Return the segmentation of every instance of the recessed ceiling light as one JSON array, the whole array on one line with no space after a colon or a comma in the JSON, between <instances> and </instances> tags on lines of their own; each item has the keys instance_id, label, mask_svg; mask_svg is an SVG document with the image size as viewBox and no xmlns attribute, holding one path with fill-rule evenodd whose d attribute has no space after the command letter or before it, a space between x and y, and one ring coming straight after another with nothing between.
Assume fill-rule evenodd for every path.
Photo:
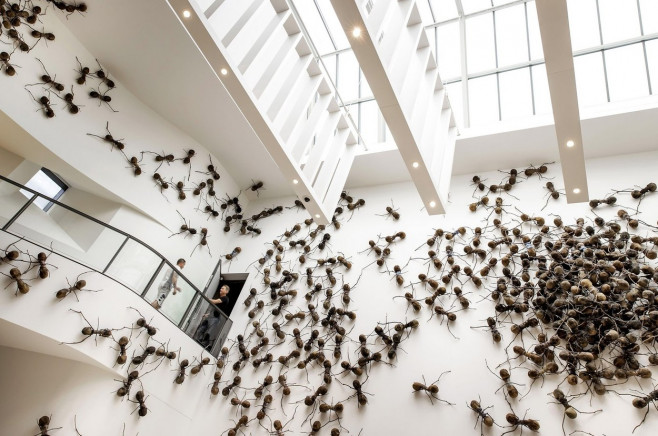
<instances>
[{"instance_id":1,"label":"recessed ceiling light","mask_svg":"<svg viewBox=\"0 0 658 436\"><path fill-rule=\"evenodd\" d=\"M354 37L358 37L357 38L361 35L361 31L360 27L355 27L352 31L353 38Z\"/></svg>"},{"instance_id":2,"label":"recessed ceiling light","mask_svg":"<svg viewBox=\"0 0 658 436\"><path fill-rule=\"evenodd\" d=\"M570 148L574 146L575 144L573 140L568 140L566 144L566 146Z\"/></svg>"},{"instance_id":3,"label":"recessed ceiling light","mask_svg":"<svg viewBox=\"0 0 658 436\"><path fill-rule=\"evenodd\" d=\"M297 184L300 182L296 179L294 179L292 180L293 184Z\"/></svg>"},{"instance_id":4,"label":"recessed ceiling light","mask_svg":"<svg viewBox=\"0 0 658 436\"><path fill-rule=\"evenodd\" d=\"M412 165L413 168L417 168L419 167L419 163L417 162L413 162Z\"/></svg>"},{"instance_id":5,"label":"recessed ceiling light","mask_svg":"<svg viewBox=\"0 0 658 436\"><path fill-rule=\"evenodd\" d=\"M315 214L316 219L317 218L320 218L320 215L319 214Z\"/></svg>"},{"instance_id":6,"label":"recessed ceiling light","mask_svg":"<svg viewBox=\"0 0 658 436\"><path fill-rule=\"evenodd\" d=\"M433 208L436 206L436 202L434 201L430 201L429 205L432 209Z\"/></svg>"},{"instance_id":7,"label":"recessed ceiling light","mask_svg":"<svg viewBox=\"0 0 658 436\"><path fill-rule=\"evenodd\" d=\"M573 189L573 193L576 194L578 194L582 191L578 188L574 188L576 189Z\"/></svg>"},{"instance_id":8,"label":"recessed ceiling light","mask_svg":"<svg viewBox=\"0 0 658 436\"><path fill-rule=\"evenodd\" d=\"M226 68L222 68L220 71L222 75L226 75L228 74L228 70Z\"/></svg>"},{"instance_id":9,"label":"recessed ceiling light","mask_svg":"<svg viewBox=\"0 0 658 436\"><path fill-rule=\"evenodd\" d=\"M183 10L182 14L184 18L190 18L191 16L191 12L188 10Z\"/></svg>"}]
</instances>

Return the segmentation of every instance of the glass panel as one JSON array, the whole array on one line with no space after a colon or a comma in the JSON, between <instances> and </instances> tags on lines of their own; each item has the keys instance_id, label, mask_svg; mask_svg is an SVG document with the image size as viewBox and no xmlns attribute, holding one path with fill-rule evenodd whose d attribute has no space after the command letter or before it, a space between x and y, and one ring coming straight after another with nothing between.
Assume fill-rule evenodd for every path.
<instances>
[{"instance_id":1,"label":"glass panel","mask_svg":"<svg viewBox=\"0 0 658 436\"><path fill-rule=\"evenodd\" d=\"M218 310L204 299L197 297L193 304L193 308L183 326L183 330L192 338L204 348L216 357L219 355L219 349L222 342L223 344L232 323L222 311Z\"/></svg>"},{"instance_id":2,"label":"glass panel","mask_svg":"<svg viewBox=\"0 0 658 436\"><path fill-rule=\"evenodd\" d=\"M603 39L603 43L607 43L614 42L640 36L639 18L636 1L622 0L598 0Z\"/></svg>"},{"instance_id":3,"label":"glass panel","mask_svg":"<svg viewBox=\"0 0 658 436\"><path fill-rule=\"evenodd\" d=\"M574 57L574 64L579 105L582 106L589 106L607 102L606 88L603 67L602 53L598 52L592 54Z\"/></svg>"},{"instance_id":4,"label":"glass panel","mask_svg":"<svg viewBox=\"0 0 658 436\"><path fill-rule=\"evenodd\" d=\"M463 105L462 86L462 82L461 81L448 84L444 86L446 87L449 99L457 125L460 129L464 126L463 119Z\"/></svg>"},{"instance_id":5,"label":"glass panel","mask_svg":"<svg viewBox=\"0 0 658 436\"><path fill-rule=\"evenodd\" d=\"M106 272L106 274L136 292L141 294L161 262L161 258L147 248L133 240L129 239L118 254Z\"/></svg>"},{"instance_id":6,"label":"glass panel","mask_svg":"<svg viewBox=\"0 0 658 436\"><path fill-rule=\"evenodd\" d=\"M145 300L150 303L155 307L160 306L159 311L176 324L180 322L196 293L189 283L184 280L179 276L166 264L165 264L146 294Z\"/></svg>"},{"instance_id":7,"label":"glass panel","mask_svg":"<svg viewBox=\"0 0 658 436\"><path fill-rule=\"evenodd\" d=\"M492 69L496 68L493 23L493 14L490 13L470 18L466 20L466 42L468 73L470 74Z\"/></svg>"},{"instance_id":8,"label":"glass panel","mask_svg":"<svg viewBox=\"0 0 658 436\"><path fill-rule=\"evenodd\" d=\"M455 18L458 16L458 11L456 5L455 0L430 0L430 3L434 17L435 22L439 22Z\"/></svg>"},{"instance_id":9,"label":"glass panel","mask_svg":"<svg viewBox=\"0 0 658 436\"><path fill-rule=\"evenodd\" d=\"M499 74L500 97L501 111L501 119L506 120L514 118L525 117L533 115L532 108L532 96L530 82L530 72L529 68L523 68Z\"/></svg>"},{"instance_id":10,"label":"glass panel","mask_svg":"<svg viewBox=\"0 0 658 436\"><path fill-rule=\"evenodd\" d=\"M41 170L40 170L24 185L50 198L57 199L61 192L63 192L63 188L58 184L48 175ZM33 203L42 209L47 210L48 205L52 202L39 196ZM20 192L28 199L32 197L32 193L26 190L21 189Z\"/></svg>"},{"instance_id":11,"label":"glass panel","mask_svg":"<svg viewBox=\"0 0 658 436\"><path fill-rule=\"evenodd\" d=\"M7 182L0 180L0 228L2 228L29 200L23 195L19 188Z\"/></svg>"},{"instance_id":12,"label":"glass panel","mask_svg":"<svg viewBox=\"0 0 658 436\"><path fill-rule=\"evenodd\" d=\"M330 55L322 57L322 61L326 68L333 83L336 84L336 60L338 55Z\"/></svg>"},{"instance_id":13,"label":"glass panel","mask_svg":"<svg viewBox=\"0 0 658 436\"><path fill-rule=\"evenodd\" d=\"M362 70L359 70L360 80L360 88L361 86L360 94L360 99L373 97L373 94L371 88L370 88L366 78L363 74Z\"/></svg>"},{"instance_id":14,"label":"glass panel","mask_svg":"<svg viewBox=\"0 0 658 436\"><path fill-rule=\"evenodd\" d=\"M52 243L53 250L91 268L102 271L124 241L124 236L55 204L47 214L37 206L33 204L8 228L12 232L23 236L28 240L49 248Z\"/></svg>"},{"instance_id":15,"label":"glass panel","mask_svg":"<svg viewBox=\"0 0 658 436\"><path fill-rule=\"evenodd\" d=\"M653 95L658 95L658 40L653 40L645 42L646 46L647 60L648 64Z\"/></svg>"},{"instance_id":16,"label":"glass panel","mask_svg":"<svg viewBox=\"0 0 658 436\"><path fill-rule=\"evenodd\" d=\"M418 0L416 3L418 7L421 18L425 26L434 23L434 20L430 9L428 0Z\"/></svg>"},{"instance_id":17,"label":"glass panel","mask_svg":"<svg viewBox=\"0 0 658 436\"><path fill-rule=\"evenodd\" d=\"M474 12L480 11L491 8L492 4L491 0L468 0L466 1L462 1L462 5L464 10L464 13L467 14Z\"/></svg>"},{"instance_id":18,"label":"glass panel","mask_svg":"<svg viewBox=\"0 0 658 436\"><path fill-rule=\"evenodd\" d=\"M658 2L655 0L640 0L640 8L642 20L643 31L645 35L654 33L658 33Z\"/></svg>"},{"instance_id":19,"label":"glass panel","mask_svg":"<svg viewBox=\"0 0 658 436\"><path fill-rule=\"evenodd\" d=\"M328 28L337 50L345 49L350 47L349 42L338 19L334 10L330 3L330 0L316 0L323 17Z\"/></svg>"},{"instance_id":20,"label":"glass panel","mask_svg":"<svg viewBox=\"0 0 658 436\"><path fill-rule=\"evenodd\" d=\"M510 3L518 0L492 0L493 5L496 6L497 6Z\"/></svg>"},{"instance_id":21,"label":"glass panel","mask_svg":"<svg viewBox=\"0 0 658 436\"><path fill-rule=\"evenodd\" d=\"M610 96L610 101L616 101L641 97L649 95L642 43L632 45L605 51L605 58Z\"/></svg>"},{"instance_id":22,"label":"glass panel","mask_svg":"<svg viewBox=\"0 0 658 436\"><path fill-rule=\"evenodd\" d=\"M325 26L313 1L303 0L294 0L293 2L298 11L301 18L310 36L313 43L320 54L328 53L336 50L330 38Z\"/></svg>"},{"instance_id":23,"label":"glass panel","mask_svg":"<svg viewBox=\"0 0 658 436\"><path fill-rule=\"evenodd\" d=\"M443 80L447 80L461 76L461 43L459 25L458 21L436 27L437 43L437 50L436 55L440 75Z\"/></svg>"},{"instance_id":24,"label":"glass panel","mask_svg":"<svg viewBox=\"0 0 658 436\"><path fill-rule=\"evenodd\" d=\"M340 95L344 102L358 99L359 85L359 66L354 53L351 51L340 53L338 59L338 70L337 85Z\"/></svg>"},{"instance_id":25,"label":"glass panel","mask_svg":"<svg viewBox=\"0 0 658 436\"><path fill-rule=\"evenodd\" d=\"M496 25L496 38L498 62L498 67L503 67L528 61L528 49L526 29L525 8L523 4L498 10L494 14Z\"/></svg>"},{"instance_id":26,"label":"glass panel","mask_svg":"<svg viewBox=\"0 0 658 436\"><path fill-rule=\"evenodd\" d=\"M360 133L363 139L368 146L374 145L380 142L378 121L379 117L379 109L376 100L360 103L360 114L359 127Z\"/></svg>"},{"instance_id":27,"label":"glass panel","mask_svg":"<svg viewBox=\"0 0 658 436\"><path fill-rule=\"evenodd\" d=\"M597 14L597 10L595 0L568 0L567 4L568 8L569 24L573 51L594 46L600 45L600 39Z\"/></svg>"},{"instance_id":28,"label":"glass panel","mask_svg":"<svg viewBox=\"0 0 658 436\"><path fill-rule=\"evenodd\" d=\"M552 113L551 101L545 64L541 64L532 67L532 80L534 93L535 115L541 115Z\"/></svg>"},{"instance_id":29,"label":"glass panel","mask_svg":"<svg viewBox=\"0 0 658 436\"><path fill-rule=\"evenodd\" d=\"M469 88L469 97L470 123L472 127L488 124L499 120L498 105L497 80L495 73L484 77L469 80L468 84Z\"/></svg>"},{"instance_id":30,"label":"glass panel","mask_svg":"<svg viewBox=\"0 0 658 436\"><path fill-rule=\"evenodd\" d=\"M527 13L528 29L530 48L531 60L539 59L543 58L543 50L536 8L535 2L526 2Z\"/></svg>"}]
</instances>

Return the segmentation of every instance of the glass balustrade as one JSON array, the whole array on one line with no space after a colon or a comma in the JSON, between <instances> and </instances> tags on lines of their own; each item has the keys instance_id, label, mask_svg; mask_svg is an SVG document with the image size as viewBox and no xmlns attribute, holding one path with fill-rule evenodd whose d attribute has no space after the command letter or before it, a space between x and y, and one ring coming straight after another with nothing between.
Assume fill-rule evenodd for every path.
<instances>
[{"instance_id":1,"label":"glass balustrade","mask_svg":"<svg viewBox=\"0 0 658 436\"><path fill-rule=\"evenodd\" d=\"M0 229L10 234L58 254L114 280L128 289L138 294L170 321L175 324L202 347L217 357L233 323L222 310L210 303L206 296L188 280L180 270L152 248L137 238L55 200L8 179L0 175ZM46 212L42 207L43 203L50 205ZM214 290L204 290L211 296ZM215 274L222 273L219 267ZM215 279L207 283L216 283Z\"/></svg>"}]
</instances>

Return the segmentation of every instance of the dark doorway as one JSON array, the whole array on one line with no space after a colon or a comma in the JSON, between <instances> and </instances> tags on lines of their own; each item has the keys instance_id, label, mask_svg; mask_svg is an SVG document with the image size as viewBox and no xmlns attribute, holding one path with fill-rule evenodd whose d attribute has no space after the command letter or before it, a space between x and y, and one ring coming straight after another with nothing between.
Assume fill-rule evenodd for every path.
<instances>
[{"instance_id":1,"label":"dark doorway","mask_svg":"<svg viewBox=\"0 0 658 436\"><path fill-rule=\"evenodd\" d=\"M228 296L229 297L229 301L226 307L220 307L229 317L241 294L243 288L246 282L246 274L227 274L221 276L220 281L215 290L212 298L214 299L219 298L219 289L224 285L228 285L230 289Z\"/></svg>"}]
</instances>

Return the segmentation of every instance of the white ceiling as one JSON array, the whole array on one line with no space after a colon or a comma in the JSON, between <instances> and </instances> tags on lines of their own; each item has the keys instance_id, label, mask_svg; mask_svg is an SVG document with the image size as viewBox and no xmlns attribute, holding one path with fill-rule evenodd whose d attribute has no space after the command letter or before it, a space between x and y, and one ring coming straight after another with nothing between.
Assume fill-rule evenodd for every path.
<instances>
[{"instance_id":1,"label":"white ceiling","mask_svg":"<svg viewBox=\"0 0 658 436\"><path fill-rule=\"evenodd\" d=\"M76 16L66 21L66 25L124 86L155 111L213 152L240 186L248 187L252 180L264 180L266 189L260 197L272 198L293 195L292 190L255 134L167 3L161 0L87 0L89 11L84 18ZM510 168L557 160L558 153L552 120L534 119L535 127L483 135L468 132L457 139L453 174L470 174L500 168ZM582 127L586 158L655 150L658 136L658 103L654 98L649 109L623 114L583 120ZM398 151L392 151L357 156L347 182L347 188L411 180Z\"/></svg>"},{"instance_id":2,"label":"white ceiling","mask_svg":"<svg viewBox=\"0 0 658 436\"><path fill-rule=\"evenodd\" d=\"M263 146L167 3L162 0L87 0L88 10L84 17L74 16L65 21L67 26L89 51L99 59L119 82L153 110L185 132L216 155L239 186L247 188L253 180L264 180L266 191L261 194L274 197L293 193Z\"/></svg>"}]
</instances>

